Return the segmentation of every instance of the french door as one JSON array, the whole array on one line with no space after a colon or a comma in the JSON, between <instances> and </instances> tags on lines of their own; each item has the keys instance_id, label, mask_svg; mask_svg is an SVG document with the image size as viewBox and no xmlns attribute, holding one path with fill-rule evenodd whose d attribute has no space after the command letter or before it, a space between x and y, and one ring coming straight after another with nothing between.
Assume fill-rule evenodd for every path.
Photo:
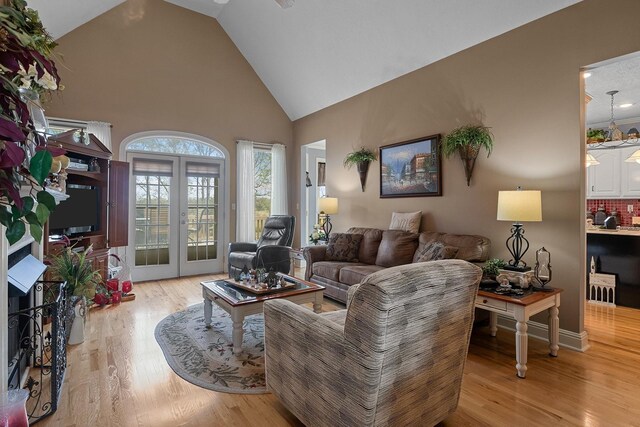
<instances>
[{"instance_id":1,"label":"french door","mask_svg":"<svg viewBox=\"0 0 640 427\"><path fill-rule=\"evenodd\" d=\"M132 168L130 205L135 207L132 212L128 253L134 281L151 280L223 271L224 221L223 220L224 162L216 159L129 152L127 156Z\"/></svg>"}]
</instances>

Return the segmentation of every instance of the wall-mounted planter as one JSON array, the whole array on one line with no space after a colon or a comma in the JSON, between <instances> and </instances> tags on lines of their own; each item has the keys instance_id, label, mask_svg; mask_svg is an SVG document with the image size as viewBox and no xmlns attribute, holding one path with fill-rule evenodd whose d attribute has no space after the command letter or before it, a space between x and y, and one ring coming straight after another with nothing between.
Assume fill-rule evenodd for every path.
<instances>
[{"instance_id":1,"label":"wall-mounted planter","mask_svg":"<svg viewBox=\"0 0 640 427\"><path fill-rule=\"evenodd\" d=\"M348 154L345 158L343 163L346 168L350 168L355 165L357 168L358 174L360 179L362 192L365 192L366 181L368 174L369 167L371 162L377 160L377 154L373 150L363 147L360 149Z\"/></svg>"},{"instance_id":2,"label":"wall-mounted planter","mask_svg":"<svg viewBox=\"0 0 640 427\"><path fill-rule=\"evenodd\" d=\"M357 169L359 176L361 184L361 188L364 193L370 162L368 161L364 162L361 162L357 164Z\"/></svg>"},{"instance_id":3,"label":"wall-mounted planter","mask_svg":"<svg viewBox=\"0 0 640 427\"><path fill-rule=\"evenodd\" d=\"M484 147L488 151L487 158L493 149L493 136L488 127L480 125L467 125L455 129L444 137L441 144L442 152L447 158L457 152L462 160L465 171L467 186L469 186L480 148Z\"/></svg>"}]
</instances>

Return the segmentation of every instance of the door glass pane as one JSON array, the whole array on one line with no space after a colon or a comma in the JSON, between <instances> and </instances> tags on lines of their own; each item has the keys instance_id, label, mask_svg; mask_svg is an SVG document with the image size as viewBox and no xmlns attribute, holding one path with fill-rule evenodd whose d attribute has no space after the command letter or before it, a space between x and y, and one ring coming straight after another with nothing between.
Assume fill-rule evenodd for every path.
<instances>
[{"instance_id":1,"label":"door glass pane","mask_svg":"<svg viewBox=\"0 0 640 427\"><path fill-rule=\"evenodd\" d=\"M270 214L271 208L271 186L272 182L271 159L271 150L254 149L254 164L255 176L254 180L255 188L255 239L258 240L261 236L265 221Z\"/></svg>"},{"instance_id":2,"label":"door glass pane","mask_svg":"<svg viewBox=\"0 0 640 427\"><path fill-rule=\"evenodd\" d=\"M217 251L218 241L216 220L218 211L217 196L219 179L213 177L187 176L188 205L187 208L188 213L187 224L187 231L188 235L187 244L187 261L194 261L214 259L218 257Z\"/></svg>"},{"instance_id":3,"label":"door glass pane","mask_svg":"<svg viewBox=\"0 0 640 427\"><path fill-rule=\"evenodd\" d=\"M170 202L169 191L172 177L160 176L136 176L136 192L135 196L136 204L135 266L140 266L169 264L169 245L170 241L169 230L169 206Z\"/></svg>"}]
</instances>

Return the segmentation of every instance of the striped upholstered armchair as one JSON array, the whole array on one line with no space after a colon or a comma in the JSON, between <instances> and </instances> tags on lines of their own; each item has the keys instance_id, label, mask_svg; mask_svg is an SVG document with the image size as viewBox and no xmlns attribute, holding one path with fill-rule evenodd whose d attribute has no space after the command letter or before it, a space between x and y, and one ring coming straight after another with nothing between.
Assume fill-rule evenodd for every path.
<instances>
[{"instance_id":1,"label":"striped upholstered armchair","mask_svg":"<svg viewBox=\"0 0 640 427\"><path fill-rule=\"evenodd\" d=\"M434 425L443 420L455 410L458 404L464 365L468 349L474 310L474 302L481 275L481 269L462 260L444 260L398 266L383 270L366 277L360 285L351 286L346 310L317 314L286 300L267 301L264 306L265 326L265 351L267 386L292 413L308 426Z\"/></svg>"}]
</instances>

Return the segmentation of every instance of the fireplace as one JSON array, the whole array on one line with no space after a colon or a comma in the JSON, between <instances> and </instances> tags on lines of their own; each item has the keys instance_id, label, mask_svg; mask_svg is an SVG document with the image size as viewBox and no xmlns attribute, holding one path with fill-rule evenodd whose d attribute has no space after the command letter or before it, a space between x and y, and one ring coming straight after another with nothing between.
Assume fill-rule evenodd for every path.
<instances>
[{"instance_id":1,"label":"fireplace","mask_svg":"<svg viewBox=\"0 0 640 427\"><path fill-rule=\"evenodd\" d=\"M47 267L31 254L31 245L27 245L8 255L8 337L7 346L8 368L8 389L24 388L30 393L26 404L30 424L34 424L41 419L53 413L57 408L66 367L65 311L66 301L63 283L38 280Z\"/></svg>"}]
</instances>

